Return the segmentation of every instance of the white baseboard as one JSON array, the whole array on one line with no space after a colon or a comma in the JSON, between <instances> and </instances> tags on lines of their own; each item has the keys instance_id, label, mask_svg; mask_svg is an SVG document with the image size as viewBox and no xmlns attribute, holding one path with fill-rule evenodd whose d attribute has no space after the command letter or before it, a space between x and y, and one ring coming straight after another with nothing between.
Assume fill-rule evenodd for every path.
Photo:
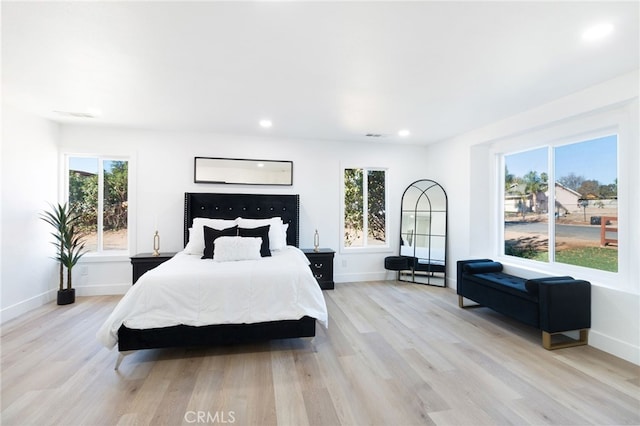
<instances>
[{"instance_id":1,"label":"white baseboard","mask_svg":"<svg viewBox=\"0 0 640 426\"><path fill-rule=\"evenodd\" d=\"M0 324L15 318L32 310L40 307L47 303L56 300L57 296L57 288L40 294L18 303L0 310ZM101 285L91 286L82 286L76 287L76 296L120 295L125 294L132 284L126 283L124 284Z\"/></svg>"},{"instance_id":2,"label":"white baseboard","mask_svg":"<svg viewBox=\"0 0 640 426\"><path fill-rule=\"evenodd\" d=\"M359 273L343 274L334 274L334 282L341 283L371 281L391 281L396 280L398 274L394 271L384 271L380 272ZM452 288L455 292L455 287L456 281L454 277L447 276L447 287Z\"/></svg>"},{"instance_id":3,"label":"white baseboard","mask_svg":"<svg viewBox=\"0 0 640 426\"><path fill-rule=\"evenodd\" d=\"M80 286L76 287L76 296L90 296L113 295L118 295L125 294L131 287L131 283L125 283L121 284L96 285L88 286Z\"/></svg>"},{"instance_id":4,"label":"white baseboard","mask_svg":"<svg viewBox=\"0 0 640 426\"><path fill-rule=\"evenodd\" d=\"M589 334L589 345L620 358L640 366L640 347L634 346L628 343L603 334L593 329L590 329Z\"/></svg>"},{"instance_id":5,"label":"white baseboard","mask_svg":"<svg viewBox=\"0 0 640 426\"><path fill-rule=\"evenodd\" d=\"M355 273L345 274L334 274L334 282L339 283L357 282L368 281L378 281L393 280L395 276L388 276L386 271L382 272Z\"/></svg>"},{"instance_id":6,"label":"white baseboard","mask_svg":"<svg viewBox=\"0 0 640 426\"><path fill-rule=\"evenodd\" d=\"M15 318L54 300L56 300L57 294L57 289L52 289L23 301L7 307L1 310L0 311L0 324Z\"/></svg>"}]
</instances>

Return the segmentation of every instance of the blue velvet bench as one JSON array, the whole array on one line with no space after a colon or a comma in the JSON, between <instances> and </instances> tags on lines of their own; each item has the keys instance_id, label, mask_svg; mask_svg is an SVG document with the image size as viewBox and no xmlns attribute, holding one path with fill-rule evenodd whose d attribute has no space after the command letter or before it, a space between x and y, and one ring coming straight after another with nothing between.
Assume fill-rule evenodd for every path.
<instances>
[{"instance_id":1,"label":"blue velvet bench","mask_svg":"<svg viewBox=\"0 0 640 426\"><path fill-rule=\"evenodd\" d=\"M504 273L502 264L488 259L473 259L457 261L457 293L460 307L484 306L541 330L543 347L548 350L588 344L588 331L591 325L591 287L590 282L565 276L526 279ZM579 331L579 338L567 340L565 335L560 342L552 342L552 336L565 334L570 331ZM479 305L464 306L464 298L474 301Z\"/></svg>"}]
</instances>

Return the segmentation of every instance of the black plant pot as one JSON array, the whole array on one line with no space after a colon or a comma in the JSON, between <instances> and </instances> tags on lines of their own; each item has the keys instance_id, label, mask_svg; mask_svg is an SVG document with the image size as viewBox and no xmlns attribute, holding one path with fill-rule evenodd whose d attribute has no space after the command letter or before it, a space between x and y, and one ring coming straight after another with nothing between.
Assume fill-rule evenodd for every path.
<instances>
[{"instance_id":1,"label":"black plant pot","mask_svg":"<svg viewBox=\"0 0 640 426\"><path fill-rule=\"evenodd\" d=\"M58 290L57 295L57 304L60 305L66 305L71 304L75 302L75 289L71 288L73 289L70 289Z\"/></svg>"}]
</instances>

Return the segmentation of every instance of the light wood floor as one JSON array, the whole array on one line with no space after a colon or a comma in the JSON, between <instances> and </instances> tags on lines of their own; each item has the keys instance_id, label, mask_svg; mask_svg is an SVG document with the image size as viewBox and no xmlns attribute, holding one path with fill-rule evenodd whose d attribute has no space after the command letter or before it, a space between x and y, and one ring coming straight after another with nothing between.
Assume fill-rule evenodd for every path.
<instances>
[{"instance_id":1,"label":"light wood floor","mask_svg":"<svg viewBox=\"0 0 640 426\"><path fill-rule=\"evenodd\" d=\"M125 358L118 372L113 370L117 352L106 350L95 339L96 330L120 298L115 296L79 298L75 305L63 307L50 304L3 325L1 339L2 386L1 425L127 425L131 424L346 425L402 425L425 424L450 425L597 424L640 424L640 368L588 346L549 351L542 349L539 332L483 308L463 310L457 307L457 297L451 290L390 281L338 284L335 291L324 291L331 320L327 331L319 326L315 339L295 339L235 347L200 349L172 349L139 351Z\"/></svg>"}]
</instances>

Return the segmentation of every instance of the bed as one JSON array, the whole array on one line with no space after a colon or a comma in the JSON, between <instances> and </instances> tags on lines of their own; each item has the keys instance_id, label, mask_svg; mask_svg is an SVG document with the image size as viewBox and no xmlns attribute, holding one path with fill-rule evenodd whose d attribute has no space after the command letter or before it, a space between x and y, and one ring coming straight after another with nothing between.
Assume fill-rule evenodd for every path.
<instances>
[{"instance_id":1,"label":"bed","mask_svg":"<svg viewBox=\"0 0 640 426\"><path fill-rule=\"evenodd\" d=\"M124 353L139 349L231 344L253 341L315 336L316 321L327 326L327 314L322 293L308 266L308 261L297 247L299 243L299 195L185 193L184 212L184 238L185 250L170 260L143 275L121 300L98 333L99 340L108 347L116 343L121 354L116 365L117 369ZM195 232L194 221L200 224L202 218L232 220L241 217L248 221L276 217L281 217L286 247L267 258L237 262L219 262L188 254L191 231ZM201 301L203 294L209 294L211 286L199 274L211 266L216 268L216 287L223 281L234 281L224 285L223 295L211 300L225 300L224 306L212 307L211 302ZM170 299L177 319L164 317L163 309L155 309L164 302L161 298ZM257 303L264 300L282 304L282 308L266 306L266 313L252 307L248 298ZM275 278L275 270L288 270L283 264L290 262L292 266L283 282ZM236 292L242 304L236 313L230 302ZM247 272L237 280L232 269L238 265ZM183 308L190 303L200 304L191 312L183 312ZM139 309L142 305L151 307L146 311L129 313L128 309ZM299 268L301 262L307 268ZM192 291L200 292L193 296Z\"/></svg>"}]
</instances>

